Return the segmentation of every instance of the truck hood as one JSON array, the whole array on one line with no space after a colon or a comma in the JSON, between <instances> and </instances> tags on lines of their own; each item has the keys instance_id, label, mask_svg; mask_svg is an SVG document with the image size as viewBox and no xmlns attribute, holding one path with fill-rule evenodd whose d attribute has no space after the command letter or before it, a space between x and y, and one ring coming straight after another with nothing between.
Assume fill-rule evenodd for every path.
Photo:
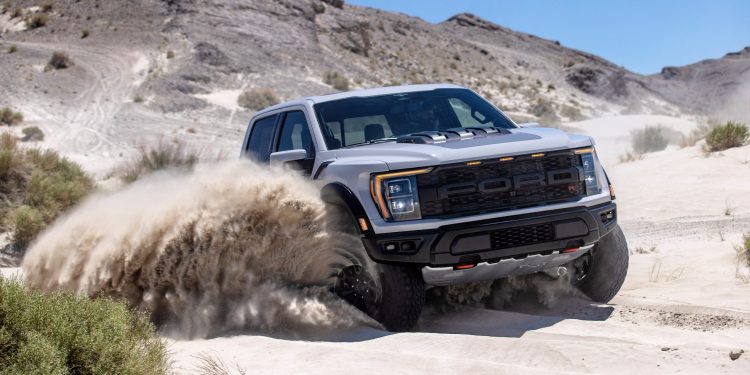
<instances>
[{"instance_id":1,"label":"truck hood","mask_svg":"<svg viewBox=\"0 0 750 375\"><path fill-rule=\"evenodd\" d=\"M373 161L380 161L386 163L391 170L402 169L487 159L496 157L509 156L582 147L593 146L594 142L591 137L578 135L570 135L560 130L551 128L521 128L510 130L511 134L474 138L431 144L419 144L391 142L360 146L346 149L335 150L336 159L343 161L349 158L361 160L366 159Z\"/></svg>"}]
</instances>

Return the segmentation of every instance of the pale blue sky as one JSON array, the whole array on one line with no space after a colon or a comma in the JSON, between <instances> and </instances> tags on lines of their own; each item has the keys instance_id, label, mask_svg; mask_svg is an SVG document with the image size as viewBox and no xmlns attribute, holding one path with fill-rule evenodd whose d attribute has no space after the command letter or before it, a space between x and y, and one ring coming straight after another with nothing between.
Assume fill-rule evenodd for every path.
<instances>
[{"instance_id":1,"label":"pale blue sky","mask_svg":"<svg viewBox=\"0 0 750 375\"><path fill-rule=\"evenodd\" d=\"M593 53L636 72L646 74L657 73L663 66L679 66L710 58L717 58L750 45L750 0L628 0L610 1L580 0L574 1L536 0L463 0L459 1L419 0L347 0L348 4L362 5L414 15L433 23L440 22L457 13L468 12L512 29L559 41L565 46Z\"/></svg>"}]
</instances>

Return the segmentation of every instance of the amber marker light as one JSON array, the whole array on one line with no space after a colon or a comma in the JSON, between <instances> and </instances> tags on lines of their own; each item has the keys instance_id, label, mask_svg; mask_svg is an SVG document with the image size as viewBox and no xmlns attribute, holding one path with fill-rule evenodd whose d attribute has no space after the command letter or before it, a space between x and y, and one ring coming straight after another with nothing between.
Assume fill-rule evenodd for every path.
<instances>
[{"instance_id":1,"label":"amber marker light","mask_svg":"<svg viewBox=\"0 0 750 375\"><path fill-rule=\"evenodd\" d=\"M358 221L362 232L367 232L369 228L367 222L365 218L359 218Z\"/></svg>"},{"instance_id":2,"label":"amber marker light","mask_svg":"<svg viewBox=\"0 0 750 375\"><path fill-rule=\"evenodd\" d=\"M371 180L370 187L372 197L378 207L379 208L384 219L387 219L391 216L384 198L382 190L383 180L398 177L412 176L422 174L429 173L433 168L423 168L421 169L409 170L375 175Z\"/></svg>"},{"instance_id":3,"label":"amber marker light","mask_svg":"<svg viewBox=\"0 0 750 375\"><path fill-rule=\"evenodd\" d=\"M469 161L471 162L467 162L466 165L471 166L481 165L481 161Z\"/></svg>"},{"instance_id":4,"label":"amber marker light","mask_svg":"<svg viewBox=\"0 0 750 375\"><path fill-rule=\"evenodd\" d=\"M578 149L573 152L576 154L582 154L594 152L592 148L586 148L584 149Z\"/></svg>"},{"instance_id":5,"label":"amber marker light","mask_svg":"<svg viewBox=\"0 0 750 375\"><path fill-rule=\"evenodd\" d=\"M501 162L508 162L514 160L514 157L503 157L498 160Z\"/></svg>"},{"instance_id":6,"label":"amber marker light","mask_svg":"<svg viewBox=\"0 0 750 375\"><path fill-rule=\"evenodd\" d=\"M540 158L545 156L545 153L536 153L531 155L532 158Z\"/></svg>"}]
</instances>

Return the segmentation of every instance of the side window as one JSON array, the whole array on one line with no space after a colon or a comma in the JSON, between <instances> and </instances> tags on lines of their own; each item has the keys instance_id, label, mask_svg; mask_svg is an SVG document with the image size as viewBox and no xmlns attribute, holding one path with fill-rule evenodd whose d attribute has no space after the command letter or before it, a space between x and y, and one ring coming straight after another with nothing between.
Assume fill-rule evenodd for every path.
<instances>
[{"instance_id":1,"label":"side window","mask_svg":"<svg viewBox=\"0 0 750 375\"><path fill-rule=\"evenodd\" d=\"M277 151L285 151L299 149L303 149L307 151L307 157L314 157L315 151L306 117L302 111L293 111L287 113L281 127L281 131L278 143Z\"/></svg>"},{"instance_id":2,"label":"side window","mask_svg":"<svg viewBox=\"0 0 750 375\"><path fill-rule=\"evenodd\" d=\"M264 118L263 118L256 121L251 132L247 148L247 155L260 162L268 163L269 161L271 148L274 132L274 127L276 115Z\"/></svg>"}]
</instances>

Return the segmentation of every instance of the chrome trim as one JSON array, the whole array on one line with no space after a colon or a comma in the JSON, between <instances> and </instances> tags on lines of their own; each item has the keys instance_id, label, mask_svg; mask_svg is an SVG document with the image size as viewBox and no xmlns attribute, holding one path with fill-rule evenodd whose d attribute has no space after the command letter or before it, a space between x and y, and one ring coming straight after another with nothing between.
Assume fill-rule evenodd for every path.
<instances>
[{"instance_id":1,"label":"chrome trim","mask_svg":"<svg viewBox=\"0 0 750 375\"><path fill-rule=\"evenodd\" d=\"M504 259L494 263L483 262L470 269L462 270L455 270L451 267L431 267L427 266L422 268L422 273L425 283L435 286L444 286L470 282L499 279L509 276L515 276L539 272L549 268L561 266L578 258L594 247L594 243L580 247L576 252L564 253L556 251L548 255L534 254L521 259Z\"/></svg>"}]
</instances>

